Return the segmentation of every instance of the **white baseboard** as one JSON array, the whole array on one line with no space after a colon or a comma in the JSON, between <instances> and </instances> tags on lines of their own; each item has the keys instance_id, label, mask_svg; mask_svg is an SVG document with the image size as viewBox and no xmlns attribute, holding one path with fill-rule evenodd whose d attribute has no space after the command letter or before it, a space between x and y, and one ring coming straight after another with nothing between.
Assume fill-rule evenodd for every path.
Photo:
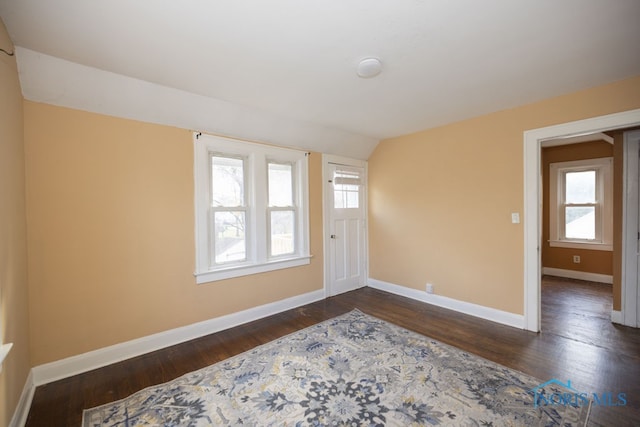
<instances>
[{"instance_id":1,"label":"white baseboard","mask_svg":"<svg viewBox=\"0 0 640 427\"><path fill-rule=\"evenodd\" d=\"M629 316L633 318L634 319L625 319L622 311L618 311L612 310L611 313L611 322L614 323L621 325L628 326L634 328L640 328L640 324L636 324L636 320L635 316Z\"/></svg>"},{"instance_id":2,"label":"white baseboard","mask_svg":"<svg viewBox=\"0 0 640 427\"><path fill-rule=\"evenodd\" d=\"M35 386L33 376L33 370L31 370L25 382L19 401L8 427L23 427L26 423L33 398L35 390Z\"/></svg>"},{"instance_id":3,"label":"white baseboard","mask_svg":"<svg viewBox=\"0 0 640 427\"><path fill-rule=\"evenodd\" d=\"M620 311L612 310L611 313L611 321L612 323L621 324L621 325L624 324L623 319L622 312Z\"/></svg>"},{"instance_id":4,"label":"white baseboard","mask_svg":"<svg viewBox=\"0 0 640 427\"><path fill-rule=\"evenodd\" d=\"M191 340L272 315L307 304L320 300L325 298L325 291L322 289L227 315L155 334L81 354L53 362L37 366L32 369L33 375L33 383L37 386L92 370L160 349Z\"/></svg>"},{"instance_id":5,"label":"white baseboard","mask_svg":"<svg viewBox=\"0 0 640 427\"><path fill-rule=\"evenodd\" d=\"M570 270L546 267L542 267L542 273L546 275L550 275L560 277L582 280L609 284L613 284L613 276L609 275L594 273L585 272Z\"/></svg>"},{"instance_id":6,"label":"white baseboard","mask_svg":"<svg viewBox=\"0 0 640 427\"><path fill-rule=\"evenodd\" d=\"M492 308L458 300L443 296L428 293L414 289L374 279L368 278L368 285L370 287L413 299L462 313L521 329L525 328L524 316Z\"/></svg>"}]
</instances>

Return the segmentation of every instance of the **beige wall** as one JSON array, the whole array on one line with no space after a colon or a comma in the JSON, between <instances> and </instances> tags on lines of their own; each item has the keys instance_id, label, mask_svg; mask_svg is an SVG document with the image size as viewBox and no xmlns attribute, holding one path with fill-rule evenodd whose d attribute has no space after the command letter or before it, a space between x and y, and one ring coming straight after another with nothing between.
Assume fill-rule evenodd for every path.
<instances>
[{"instance_id":1,"label":"beige wall","mask_svg":"<svg viewBox=\"0 0 640 427\"><path fill-rule=\"evenodd\" d=\"M554 247L549 245L550 233L550 221L549 212L550 206L549 193L550 178L549 165L552 163L608 157L613 157L613 145L604 141L592 142L543 148L542 154L543 198L542 225L542 266L546 267L609 275L613 275L613 251L607 251ZM614 182L614 195L619 194L621 183ZM580 264L573 263L573 255L581 256ZM612 219L614 221L621 221L621 217ZM614 235L614 241L620 236Z\"/></svg>"},{"instance_id":2,"label":"beige wall","mask_svg":"<svg viewBox=\"0 0 640 427\"><path fill-rule=\"evenodd\" d=\"M0 343L14 342L14 346L4 363L0 378L0 426L7 426L14 412L26 381L30 368L27 273L26 233L24 187L25 189L22 97L15 58L0 52ZM9 51L13 51L13 45L6 32L4 25L0 19L0 47Z\"/></svg>"},{"instance_id":3,"label":"beige wall","mask_svg":"<svg viewBox=\"0 0 640 427\"><path fill-rule=\"evenodd\" d=\"M435 293L452 298L523 315L524 291L524 249L522 224L511 224L510 212L523 213L523 131L633 109L640 108L640 76L630 79L400 137L382 141L369 159L369 205L370 277L423 291L427 281L433 283Z\"/></svg>"},{"instance_id":4,"label":"beige wall","mask_svg":"<svg viewBox=\"0 0 640 427\"><path fill-rule=\"evenodd\" d=\"M193 278L195 253L194 246L193 151L192 134L186 130L116 118L25 101L25 129L29 266L32 364L37 365L107 346L319 289L323 286L322 260L321 155L314 153L310 156L311 265L200 285Z\"/></svg>"}]
</instances>

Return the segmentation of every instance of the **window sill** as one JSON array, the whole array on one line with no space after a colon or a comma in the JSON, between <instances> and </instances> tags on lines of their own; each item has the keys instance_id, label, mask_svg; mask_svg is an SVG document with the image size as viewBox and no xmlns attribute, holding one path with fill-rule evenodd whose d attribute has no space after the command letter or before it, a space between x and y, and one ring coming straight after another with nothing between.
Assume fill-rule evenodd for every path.
<instances>
[{"instance_id":1,"label":"window sill","mask_svg":"<svg viewBox=\"0 0 640 427\"><path fill-rule=\"evenodd\" d=\"M299 257L275 260L265 263L239 266L235 266L227 268L195 273L196 283L199 284L222 280L249 275L257 274L276 270L301 266L310 264L311 255L308 255Z\"/></svg>"},{"instance_id":2,"label":"window sill","mask_svg":"<svg viewBox=\"0 0 640 427\"><path fill-rule=\"evenodd\" d=\"M551 247L557 247L590 250L609 251L613 251L613 245L611 244L598 243L594 242L579 242L559 240L550 240L549 243Z\"/></svg>"},{"instance_id":3,"label":"window sill","mask_svg":"<svg viewBox=\"0 0 640 427\"><path fill-rule=\"evenodd\" d=\"M2 370L2 365L4 360L8 354L11 349L13 345L12 343L10 343L6 344L0 345L0 373Z\"/></svg>"}]
</instances>

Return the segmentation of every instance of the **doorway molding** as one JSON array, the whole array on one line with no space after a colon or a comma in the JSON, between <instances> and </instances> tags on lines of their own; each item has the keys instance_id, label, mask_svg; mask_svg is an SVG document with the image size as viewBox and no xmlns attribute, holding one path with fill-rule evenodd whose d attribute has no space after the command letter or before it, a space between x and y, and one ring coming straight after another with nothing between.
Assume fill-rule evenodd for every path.
<instances>
[{"instance_id":1,"label":"doorway molding","mask_svg":"<svg viewBox=\"0 0 640 427\"><path fill-rule=\"evenodd\" d=\"M541 148L544 141L561 138L566 138L640 125L640 109L622 112L525 131L523 135L524 143L524 280L524 329L535 332L540 332L541 298L541 236L542 204ZM624 311L624 300L621 307Z\"/></svg>"}]
</instances>

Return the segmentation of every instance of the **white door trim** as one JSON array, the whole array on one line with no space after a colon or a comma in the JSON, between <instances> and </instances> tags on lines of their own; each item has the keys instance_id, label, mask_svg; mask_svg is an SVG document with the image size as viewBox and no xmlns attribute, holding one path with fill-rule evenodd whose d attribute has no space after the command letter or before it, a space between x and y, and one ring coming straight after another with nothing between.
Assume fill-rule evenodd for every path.
<instances>
[{"instance_id":1,"label":"white door trim","mask_svg":"<svg viewBox=\"0 0 640 427\"><path fill-rule=\"evenodd\" d=\"M624 134L623 202L623 221L622 244L623 251L622 262L622 276L621 280L622 310L621 323L628 326L635 327L640 326L640 320L638 316L638 260L637 253L638 237L635 232L638 224L638 186L639 158L638 153L640 142L640 131L632 131Z\"/></svg>"},{"instance_id":2,"label":"white door trim","mask_svg":"<svg viewBox=\"0 0 640 427\"><path fill-rule=\"evenodd\" d=\"M333 197L329 192L329 188L326 184L330 178L329 167L329 163L355 167L359 167L364 169L366 183L368 179L368 165L367 161L329 154L322 154L322 181L323 189L322 193L323 213L323 235L324 289L325 297L331 296L330 281L331 274L330 267L330 256L331 244L329 235L331 214L329 207L329 197ZM369 276L368 237L368 185L366 185L367 190L364 194L364 215L365 219L364 242L364 272L365 286L366 281Z\"/></svg>"},{"instance_id":3,"label":"white door trim","mask_svg":"<svg viewBox=\"0 0 640 427\"><path fill-rule=\"evenodd\" d=\"M623 112L526 131L523 135L524 139L524 280L524 307L525 329L536 332L540 331L540 293L541 259L540 249L541 243L541 147L545 140L569 137L640 125L640 109Z\"/></svg>"}]
</instances>

